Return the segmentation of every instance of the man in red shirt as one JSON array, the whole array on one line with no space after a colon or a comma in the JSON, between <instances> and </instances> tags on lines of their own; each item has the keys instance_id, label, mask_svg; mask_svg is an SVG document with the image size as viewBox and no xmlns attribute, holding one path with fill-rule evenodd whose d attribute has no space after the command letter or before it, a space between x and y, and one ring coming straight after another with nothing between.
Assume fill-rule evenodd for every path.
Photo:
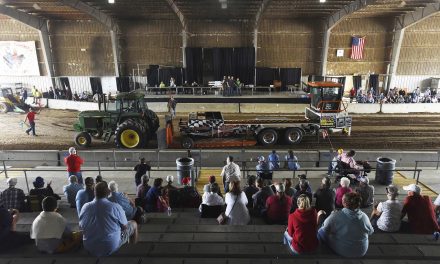
<instances>
[{"instance_id":1,"label":"man in red shirt","mask_svg":"<svg viewBox=\"0 0 440 264\"><path fill-rule=\"evenodd\" d=\"M276 189L277 193L267 198L266 203L266 222L269 224L286 224L289 216L290 211L292 207L292 198L286 195L285 194L285 187L283 183L276 184Z\"/></svg>"},{"instance_id":2,"label":"man in red shirt","mask_svg":"<svg viewBox=\"0 0 440 264\"><path fill-rule=\"evenodd\" d=\"M30 127L25 131L29 136L29 132L32 131L33 135L33 136L37 136L35 130L35 118L36 112L31 108L30 108L28 113L27 113L26 117L24 121L24 124L28 119Z\"/></svg>"},{"instance_id":3,"label":"man in red shirt","mask_svg":"<svg viewBox=\"0 0 440 264\"><path fill-rule=\"evenodd\" d=\"M67 176L69 177L73 175L77 176L78 182L79 184L83 184L82 174L81 171L81 165L82 165L84 161L81 157L77 155L76 149L74 147L70 147L69 150L69 156L65 157L64 161L67 166Z\"/></svg>"},{"instance_id":4,"label":"man in red shirt","mask_svg":"<svg viewBox=\"0 0 440 264\"><path fill-rule=\"evenodd\" d=\"M439 230L438 224L436 220L435 214L430 197L428 196L422 196L420 187L414 184L407 185L402 188L407 191L408 195L405 199L402 211L401 219L408 215L409 227L411 233L420 234L431 234ZM404 223L402 221L402 226Z\"/></svg>"}]
</instances>

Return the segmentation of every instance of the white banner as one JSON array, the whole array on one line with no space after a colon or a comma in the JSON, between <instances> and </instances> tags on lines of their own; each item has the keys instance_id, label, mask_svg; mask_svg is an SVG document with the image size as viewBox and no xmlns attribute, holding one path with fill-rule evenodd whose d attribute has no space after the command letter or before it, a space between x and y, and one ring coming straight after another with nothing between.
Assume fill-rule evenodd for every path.
<instances>
[{"instance_id":1,"label":"white banner","mask_svg":"<svg viewBox=\"0 0 440 264\"><path fill-rule=\"evenodd\" d=\"M14 41L0 41L0 75L13 76L38 76L40 75L38 62L35 43L34 41L26 41L22 42Z\"/></svg>"}]
</instances>

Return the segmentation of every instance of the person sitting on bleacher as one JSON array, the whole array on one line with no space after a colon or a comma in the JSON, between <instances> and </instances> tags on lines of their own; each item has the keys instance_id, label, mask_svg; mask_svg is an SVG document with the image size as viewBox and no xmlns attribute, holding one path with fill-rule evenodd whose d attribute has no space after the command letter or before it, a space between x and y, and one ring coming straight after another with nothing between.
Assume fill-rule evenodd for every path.
<instances>
[{"instance_id":1,"label":"person sitting on bleacher","mask_svg":"<svg viewBox=\"0 0 440 264\"><path fill-rule=\"evenodd\" d=\"M252 208L253 204L253 201L252 196L260 190L256 187L256 176L252 175L250 175L247 180L248 184L243 190L248 200L248 208Z\"/></svg>"},{"instance_id":2,"label":"person sitting on bleacher","mask_svg":"<svg viewBox=\"0 0 440 264\"><path fill-rule=\"evenodd\" d=\"M257 178L257 186L260 190L252 196L253 204L253 214L257 215L258 216L263 216L265 213L265 207L267 198L275 194L270 186L268 186L268 181L261 178Z\"/></svg>"},{"instance_id":3,"label":"person sitting on bleacher","mask_svg":"<svg viewBox=\"0 0 440 264\"><path fill-rule=\"evenodd\" d=\"M299 186L300 189L293 195L292 200L292 207L291 212L294 212L297 208L297 201L298 197L302 195L306 195L311 203L312 203L313 199L313 195L311 191L309 191L310 186L307 181L303 181Z\"/></svg>"},{"instance_id":4,"label":"person sitting on bleacher","mask_svg":"<svg viewBox=\"0 0 440 264\"><path fill-rule=\"evenodd\" d=\"M170 207L173 207L173 205L171 205L175 203L174 198L176 193L178 189L177 187L173 185L174 180L174 176L173 175L169 175L166 177L166 181L167 185L162 188L162 196Z\"/></svg>"},{"instance_id":5,"label":"person sitting on bleacher","mask_svg":"<svg viewBox=\"0 0 440 264\"><path fill-rule=\"evenodd\" d=\"M77 192L83 189L83 186L79 184L78 183L77 176L73 175L72 174L69 178L69 180L70 184L63 187L63 192L65 195L69 203L71 208L76 208L76 203L75 199L76 199Z\"/></svg>"},{"instance_id":6,"label":"person sitting on bleacher","mask_svg":"<svg viewBox=\"0 0 440 264\"><path fill-rule=\"evenodd\" d=\"M357 192L361 195L362 199L361 204L361 208L366 208L371 206L374 202L374 186L369 185L369 181L368 177L363 177L359 179L359 186L354 190Z\"/></svg>"},{"instance_id":7,"label":"person sitting on bleacher","mask_svg":"<svg viewBox=\"0 0 440 264\"><path fill-rule=\"evenodd\" d=\"M437 221L439 224L440 226L440 194L435 200L433 204L434 204L434 211L436 215L437 219Z\"/></svg>"},{"instance_id":8,"label":"person sitting on bleacher","mask_svg":"<svg viewBox=\"0 0 440 264\"><path fill-rule=\"evenodd\" d=\"M379 229L380 230L386 232L397 232L400 230L401 222L401 218L402 204L398 201L397 197L399 193L397 186L391 185L386 188L387 196L388 200L377 204L374 207L371 216L370 221L375 230Z\"/></svg>"},{"instance_id":9,"label":"person sitting on bleacher","mask_svg":"<svg viewBox=\"0 0 440 264\"><path fill-rule=\"evenodd\" d=\"M141 218L143 214L143 209L140 207L136 207L134 200L130 199L127 194L118 191L118 185L115 181L111 181L108 183L108 187L110 191L110 195L108 198L109 201L119 204L123 209L125 213L127 220L135 220L139 225L142 221Z\"/></svg>"},{"instance_id":10,"label":"person sitting on bleacher","mask_svg":"<svg viewBox=\"0 0 440 264\"><path fill-rule=\"evenodd\" d=\"M226 208L225 215L228 216L227 223L225 224L232 225L246 225L249 223L250 219L249 213L246 205L248 202L245 194L240 188L240 182L236 181L232 181L234 182L230 182L230 191L225 196L225 202L227 206Z\"/></svg>"},{"instance_id":11,"label":"person sitting on bleacher","mask_svg":"<svg viewBox=\"0 0 440 264\"><path fill-rule=\"evenodd\" d=\"M86 203L91 202L95 198L94 191L94 181L92 177L86 177L85 181L84 179L85 185L85 189L79 190L77 194L75 199L76 203L76 207L78 215L79 217L82 208Z\"/></svg>"},{"instance_id":12,"label":"person sitting on bleacher","mask_svg":"<svg viewBox=\"0 0 440 264\"><path fill-rule=\"evenodd\" d=\"M350 183L350 180L346 177L342 177L340 181L340 186L336 189L335 204L336 208L342 208L343 206L343 196L347 193L353 192L351 191L353 190L349 187Z\"/></svg>"},{"instance_id":13,"label":"person sitting on bleacher","mask_svg":"<svg viewBox=\"0 0 440 264\"><path fill-rule=\"evenodd\" d=\"M32 224L31 233L30 235L32 239L35 239L35 243L39 251L51 254L58 253L63 253L79 247L82 241L82 234L79 232L72 232L68 227L65 218L56 212L57 208L57 200L49 195L48 197L44 198L42 204L43 211L36 217Z\"/></svg>"},{"instance_id":14,"label":"person sitting on bleacher","mask_svg":"<svg viewBox=\"0 0 440 264\"><path fill-rule=\"evenodd\" d=\"M407 185L402 188L407 191L408 195L404 200L401 218L402 219L408 214L408 222L402 221L402 227L403 231L408 231L415 234L431 234L435 232L439 231L439 226L436 219L433 206L430 197L425 195L421 195L421 191L420 187L414 184Z\"/></svg>"},{"instance_id":15,"label":"person sitting on bleacher","mask_svg":"<svg viewBox=\"0 0 440 264\"><path fill-rule=\"evenodd\" d=\"M209 188L203 195L202 199L202 203L201 205L200 203L199 211L202 212L202 204L209 206L216 206L221 205L222 207L225 203L222 197L218 195L218 192L220 189L217 183L213 183L213 184L207 187Z\"/></svg>"},{"instance_id":16,"label":"person sitting on bleacher","mask_svg":"<svg viewBox=\"0 0 440 264\"><path fill-rule=\"evenodd\" d=\"M357 193L351 192L345 194L343 197L343 204L344 208L342 210L333 212L324 222L318 233L318 239L323 243L330 247L335 253L344 257L353 258L358 258L364 256L368 249L369 242L368 237L374 233L374 229L371 224L367 215L359 209L361 201L361 196Z\"/></svg>"},{"instance_id":17,"label":"person sitting on bleacher","mask_svg":"<svg viewBox=\"0 0 440 264\"><path fill-rule=\"evenodd\" d=\"M276 194L271 196L267 198L266 203L266 223L271 224L275 224L286 225L288 218L292 205L292 198L285 194L285 186L282 182L276 185Z\"/></svg>"},{"instance_id":18,"label":"person sitting on bleacher","mask_svg":"<svg viewBox=\"0 0 440 264\"><path fill-rule=\"evenodd\" d=\"M139 199L139 203L142 204L141 200L145 199L145 197L151 187L148 183L149 181L149 177L145 174L141 176L141 184L137 186L136 199Z\"/></svg>"},{"instance_id":19,"label":"person sitting on bleacher","mask_svg":"<svg viewBox=\"0 0 440 264\"><path fill-rule=\"evenodd\" d=\"M44 187L45 183L43 178L39 176L38 176L34 182L33 183L34 189L31 189L29 193L32 196L36 196L38 200L39 204L38 203L39 211L41 211L42 210L41 205L44 198L49 196L53 196L56 200L60 200L61 198L60 196L54 193L52 188L51 187L51 181L47 184L46 188Z\"/></svg>"},{"instance_id":20,"label":"person sitting on bleacher","mask_svg":"<svg viewBox=\"0 0 440 264\"><path fill-rule=\"evenodd\" d=\"M301 168L298 162L298 159L294 154L292 150L289 150L287 155L285 155L285 168L287 168L290 170L295 171Z\"/></svg>"},{"instance_id":21,"label":"person sitting on bleacher","mask_svg":"<svg viewBox=\"0 0 440 264\"><path fill-rule=\"evenodd\" d=\"M350 174L354 174L356 179L359 179L361 175L360 176L361 170L362 168L358 165L354 158L354 157L356 154L357 153L353 150L351 150L346 153L343 153L341 156L340 161L345 164L347 168L347 172Z\"/></svg>"},{"instance_id":22,"label":"person sitting on bleacher","mask_svg":"<svg viewBox=\"0 0 440 264\"><path fill-rule=\"evenodd\" d=\"M202 200L200 195L195 187L191 186L191 179L190 177L187 177L183 178L182 183L185 186L179 190L180 194L180 206L186 208L198 208L200 205Z\"/></svg>"},{"instance_id":23,"label":"person sitting on bleacher","mask_svg":"<svg viewBox=\"0 0 440 264\"><path fill-rule=\"evenodd\" d=\"M138 233L137 223L134 221L127 221L124 211L120 205L116 203L110 202L107 198L109 191L107 184L103 182L96 184L95 191L95 199L91 202L85 204L81 211L79 218L79 225L83 233L83 240L84 248L91 254L95 256L107 256L115 252L124 244L128 242L133 244L137 243Z\"/></svg>"},{"instance_id":24,"label":"person sitting on bleacher","mask_svg":"<svg viewBox=\"0 0 440 264\"><path fill-rule=\"evenodd\" d=\"M169 207L165 199L163 198L162 193L162 185L161 187L163 180L160 178L156 178L154 181L153 186L150 188L145 197L146 199L145 208L144 208L146 212L162 212L168 208Z\"/></svg>"},{"instance_id":25,"label":"person sitting on bleacher","mask_svg":"<svg viewBox=\"0 0 440 264\"><path fill-rule=\"evenodd\" d=\"M25 195L22 189L20 189L15 187L17 183L17 178L9 178L5 181L9 187L3 191L0 195L0 206L1 204L7 209L16 209L20 211L21 209L21 211L25 209Z\"/></svg>"},{"instance_id":26,"label":"person sitting on bleacher","mask_svg":"<svg viewBox=\"0 0 440 264\"><path fill-rule=\"evenodd\" d=\"M279 156L276 152L276 150L272 150L272 153L268 156L269 168L271 170L278 170L280 167L280 160Z\"/></svg>"},{"instance_id":27,"label":"person sitting on bleacher","mask_svg":"<svg viewBox=\"0 0 440 264\"><path fill-rule=\"evenodd\" d=\"M293 197L294 195L297 191L296 189L291 186L293 186L292 179L288 178L287 178L283 179L283 180L285 187L286 191L285 189L285 194L290 197Z\"/></svg>"},{"instance_id":28,"label":"person sitting on bleacher","mask_svg":"<svg viewBox=\"0 0 440 264\"><path fill-rule=\"evenodd\" d=\"M320 215L324 215L323 211L320 211L318 215L315 209L311 207L311 203L306 195L302 195L298 197L297 204L298 209L293 213L289 215L287 229L284 233L284 244L287 244L292 253L296 255L308 252L312 252L316 250L319 245L319 242L317 238L317 233L319 218Z\"/></svg>"},{"instance_id":29,"label":"person sitting on bleacher","mask_svg":"<svg viewBox=\"0 0 440 264\"><path fill-rule=\"evenodd\" d=\"M299 191L300 189L300 187L303 183L306 184L307 188L307 191L310 193L312 193L312 189L310 185L310 183L307 179L307 175L305 174L301 174L297 176L298 178L298 182L294 187L296 191Z\"/></svg>"},{"instance_id":30,"label":"person sitting on bleacher","mask_svg":"<svg viewBox=\"0 0 440 264\"><path fill-rule=\"evenodd\" d=\"M318 211L323 210L326 214L328 217L335 208L335 191L331 186L331 179L328 177L324 177L321 184L320 188L314 193L313 197L315 197L315 209Z\"/></svg>"},{"instance_id":31,"label":"person sitting on bleacher","mask_svg":"<svg viewBox=\"0 0 440 264\"><path fill-rule=\"evenodd\" d=\"M261 177L265 179L271 179L271 176L268 176L268 174L272 173L267 162L265 160L264 156L260 156L258 159L258 163L256 166L256 171L257 177Z\"/></svg>"},{"instance_id":32,"label":"person sitting on bleacher","mask_svg":"<svg viewBox=\"0 0 440 264\"><path fill-rule=\"evenodd\" d=\"M16 225L19 218L19 211L16 209L7 209L0 203L0 252L5 252L8 250L17 248L31 242L30 237L29 239L29 234L18 232L16 230Z\"/></svg>"},{"instance_id":33,"label":"person sitting on bleacher","mask_svg":"<svg viewBox=\"0 0 440 264\"><path fill-rule=\"evenodd\" d=\"M216 177L213 175L212 174L209 178L209 182L208 183L204 185L204 189L207 185L210 189L210 186L214 183L216 183ZM219 189L217 193L219 196L223 198L223 196L220 189Z\"/></svg>"}]
</instances>

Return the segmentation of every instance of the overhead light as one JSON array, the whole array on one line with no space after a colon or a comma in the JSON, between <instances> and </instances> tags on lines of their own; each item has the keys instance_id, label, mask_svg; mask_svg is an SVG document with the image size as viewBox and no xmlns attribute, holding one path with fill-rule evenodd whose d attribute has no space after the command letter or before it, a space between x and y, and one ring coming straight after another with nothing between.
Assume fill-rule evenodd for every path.
<instances>
[{"instance_id":1,"label":"overhead light","mask_svg":"<svg viewBox=\"0 0 440 264\"><path fill-rule=\"evenodd\" d=\"M325 3L327 1L325 0L319 0L320 3Z\"/></svg>"},{"instance_id":2,"label":"overhead light","mask_svg":"<svg viewBox=\"0 0 440 264\"><path fill-rule=\"evenodd\" d=\"M83 52L88 51L86 50L88 49L84 48L79 49Z\"/></svg>"},{"instance_id":3,"label":"overhead light","mask_svg":"<svg viewBox=\"0 0 440 264\"><path fill-rule=\"evenodd\" d=\"M221 8L223 9L227 9L227 3L221 3Z\"/></svg>"},{"instance_id":4,"label":"overhead light","mask_svg":"<svg viewBox=\"0 0 440 264\"><path fill-rule=\"evenodd\" d=\"M115 0L108 0L109 5L110 4L114 4L115 2Z\"/></svg>"},{"instance_id":5,"label":"overhead light","mask_svg":"<svg viewBox=\"0 0 440 264\"><path fill-rule=\"evenodd\" d=\"M401 1L400 5L399 3L399 7L404 7L408 4L404 1Z\"/></svg>"},{"instance_id":6,"label":"overhead light","mask_svg":"<svg viewBox=\"0 0 440 264\"><path fill-rule=\"evenodd\" d=\"M33 3L33 8L37 10L41 10L41 7L37 4L39 3L35 3L34 5Z\"/></svg>"}]
</instances>

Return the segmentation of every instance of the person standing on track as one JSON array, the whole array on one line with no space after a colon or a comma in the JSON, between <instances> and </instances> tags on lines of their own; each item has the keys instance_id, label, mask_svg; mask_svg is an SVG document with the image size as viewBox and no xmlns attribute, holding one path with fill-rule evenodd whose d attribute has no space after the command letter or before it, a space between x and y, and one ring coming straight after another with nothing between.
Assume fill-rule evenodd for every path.
<instances>
[{"instance_id":1,"label":"person standing on track","mask_svg":"<svg viewBox=\"0 0 440 264\"><path fill-rule=\"evenodd\" d=\"M24 123L26 123L26 121L29 121L29 127L25 132L28 136L31 131L32 131L32 135L35 136L37 136L35 130L35 115L38 114L39 114L40 110L38 113L36 112L31 108L30 108L28 113L26 115L26 119L25 117Z\"/></svg>"},{"instance_id":2,"label":"person standing on track","mask_svg":"<svg viewBox=\"0 0 440 264\"><path fill-rule=\"evenodd\" d=\"M67 177L71 177L69 176L74 175L77 177L78 181L79 184L83 184L83 180L81 170L81 166L84 162L82 158L78 155L76 150L74 147L70 147L68 151L69 151L69 156L65 157L64 161L67 167Z\"/></svg>"}]
</instances>

